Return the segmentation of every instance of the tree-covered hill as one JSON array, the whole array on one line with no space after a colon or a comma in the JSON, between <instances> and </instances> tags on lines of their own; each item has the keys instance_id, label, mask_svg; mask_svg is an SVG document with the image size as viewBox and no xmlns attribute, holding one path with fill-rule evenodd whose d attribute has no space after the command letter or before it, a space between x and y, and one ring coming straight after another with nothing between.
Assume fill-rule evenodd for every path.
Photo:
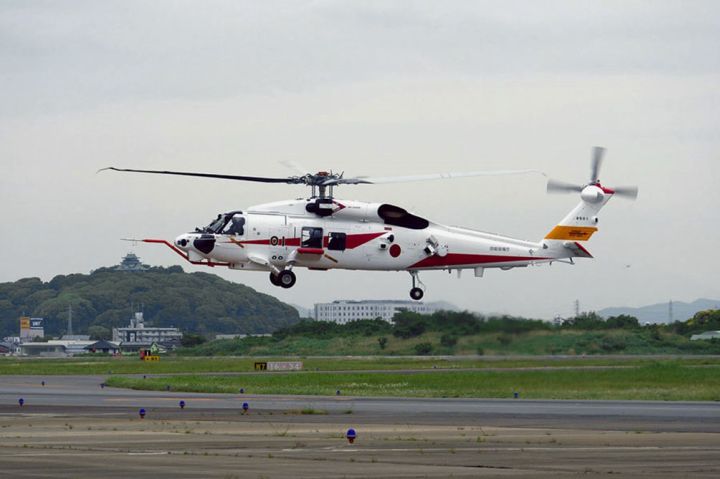
<instances>
[{"instance_id":1,"label":"tree-covered hill","mask_svg":"<svg viewBox=\"0 0 720 479\"><path fill-rule=\"evenodd\" d=\"M89 274L58 275L47 283L37 278L27 278L11 283L0 283L0 337L19 334L19 317L23 315L45 318L45 334L55 336L66 332L68 306L72 305L74 334L92 334L105 337L111 328L127 325L131 314L131 304L142 305L146 324L159 327L174 326L186 331L209 335L215 333L263 333L289 326L300 320L295 309L271 296L260 293L246 286L230 282L212 274L198 272L186 273L178 266L168 268L154 267L142 272L120 271L110 268L101 268Z\"/></svg>"}]
</instances>

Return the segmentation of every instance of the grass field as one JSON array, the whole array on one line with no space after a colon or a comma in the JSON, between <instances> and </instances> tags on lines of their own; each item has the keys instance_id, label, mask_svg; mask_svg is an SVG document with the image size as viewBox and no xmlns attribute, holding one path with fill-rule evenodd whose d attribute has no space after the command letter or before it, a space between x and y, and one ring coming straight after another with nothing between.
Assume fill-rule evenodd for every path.
<instances>
[{"instance_id":1,"label":"grass field","mask_svg":"<svg viewBox=\"0 0 720 479\"><path fill-rule=\"evenodd\" d=\"M518 392L521 398L544 399L624 399L647 400L720 400L720 365L694 365L678 360L619 368L596 369L532 370L527 369L440 371L408 373L398 372L371 373L365 372L321 372L267 373L237 376L192 375L142 379L114 376L107 381L110 386L140 389L165 390L169 385L173 390L197 392L238 393L241 387L249 394L335 395L337 389L344 395L358 396L495 398L512 397L513 392Z\"/></svg>"},{"instance_id":2,"label":"grass field","mask_svg":"<svg viewBox=\"0 0 720 479\"><path fill-rule=\"evenodd\" d=\"M79 375L202 373L253 372L255 361L273 360L268 358L226 357L164 357L158 362L141 362L136 355L116 358L104 357L85 357L61 359L0 358L0 375ZM651 364L657 359L645 357L632 358L607 356L579 357L534 357L514 358L492 357L448 358L428 357L328 357L290 358L303 361L305 371L391 370L396 369L464 369L602 366L639 366ZM720 357L683 358L682 364L687 366L696 365L720 366ZM274 358L281 361L289 358Z\"/></svg>"}]
</instances>

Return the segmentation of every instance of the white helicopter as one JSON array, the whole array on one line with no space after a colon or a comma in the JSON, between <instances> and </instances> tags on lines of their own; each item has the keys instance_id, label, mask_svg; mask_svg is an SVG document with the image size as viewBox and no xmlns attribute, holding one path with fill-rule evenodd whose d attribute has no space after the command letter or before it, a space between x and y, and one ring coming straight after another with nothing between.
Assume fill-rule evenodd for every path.
<instances>
[{"instance_id":1,"label":"white helicopter","mask_svg":"<svg viewBox=\"0 0 720 479\"><path fill-rule=\"evenodd\" d=\"M421 270L454 270L473 269L475 277L482 277L486 268L499 268L503 270L556 261L573 263L573 258L593 258L580 242L587 241L597 231L598 213L613 195L637 198L638 187L607 188L601 185L598 176L605 149L595 146L592 157L590 183L580 185L548 180L548 192L580 192L580 203L540 241L532 242L469 229L442 225L413 214L398 206L384 203L368 203L333 198L333 188L340 185L381 184L488 175L543 173L537 170L454 173L399 177L366 177L344 178L342 174L324 172L281 178L242 176L170 171L128 169L109 167L101 170L187 176L271 183L302 184L312 187L311 198L276 202L220 214L207 226L179 236L172 243L162 239L144 239L139 241L165 244L192 264L243 270L268 272L272 285L290 289L296 282L295 268L302 267L314 270L338 269L409 272L412 278L411 299L420 300L424 295L424 285L418 277Z\"/></svg>"}]
</instances>

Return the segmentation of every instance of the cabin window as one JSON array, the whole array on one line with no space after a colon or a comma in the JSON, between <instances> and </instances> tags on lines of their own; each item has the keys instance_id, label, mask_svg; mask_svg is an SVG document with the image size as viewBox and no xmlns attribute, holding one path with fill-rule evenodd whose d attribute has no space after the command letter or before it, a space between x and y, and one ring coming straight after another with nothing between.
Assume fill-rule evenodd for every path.
<instances>
[{"instance_id":1,"label":"cabin window","mask_svg":"<svg viewBox=\"0 0 720 479\"><path fill-rule=\"evenodd\" d=\"M332 232L334 233L329 233L328 248L329 250L333 250L342 251L346 249L346 233Z\"/></svg>"},{"instance_id":2,"label":"cabin window","mask_svg":"<svg viewBox=\"0 0 720 479\"><path fill-rule=\"evenodd\" d=\"M309 248L322 248L323 232L322 228L308 227L302 228L301 246Z\"/></svg>"}]
</instances>

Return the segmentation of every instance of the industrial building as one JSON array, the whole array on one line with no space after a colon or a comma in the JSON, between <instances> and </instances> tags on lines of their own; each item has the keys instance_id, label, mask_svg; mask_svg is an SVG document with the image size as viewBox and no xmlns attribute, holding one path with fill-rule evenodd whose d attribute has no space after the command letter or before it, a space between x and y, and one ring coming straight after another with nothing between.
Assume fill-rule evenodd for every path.
<instances>
[{"instance_id":1,"label":"industrial building","mask_svg":"<svg viewBox=\"0 0 720 479\"><path fill-rule=\"evenodd\" d=\"M379 318L389 322L398 311L405 310L421 314L431 314L437 311L438 309L430 305L415 301L389 300L361 300L357 301L347 300L339 300L328 303L321 303L315 304L314 311L314 318L318 321L327 321L342 324L352 321L362 319L372 319Z\"/></svg>"},{"instance_id":2,"label":"industrial building","mask_svg":"<svg viewBox=\"0 0 720 479\"><path fill-rule=\"evenodd\" d=\"M72 356L78 354L83 354L88 352L84 348L96 342L88 340L87 341L71 340L50 340L46 342L24 342L19 344L19 355L25 356L60 357Z\"/></svg>"}]
</instances>

